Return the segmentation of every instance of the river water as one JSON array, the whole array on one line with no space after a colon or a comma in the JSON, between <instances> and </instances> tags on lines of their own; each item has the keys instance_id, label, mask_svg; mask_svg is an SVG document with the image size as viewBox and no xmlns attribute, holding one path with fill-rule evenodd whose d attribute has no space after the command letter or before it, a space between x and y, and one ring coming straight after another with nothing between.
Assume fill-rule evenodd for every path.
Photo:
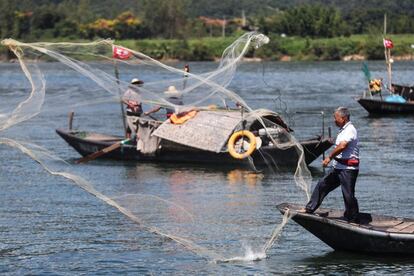
<instances>
[{"instance_id":1,"label":"river water","mask_svg":"<svg viewBox=\"0 0 414 276\"><path fill-rule=\"evenodd\" d=\"M0 273L9 274L209 274L390 274L414 274L414 258L373 256L336 252L292 221L285 226L278 240L266 253L266 258L254 258L283 219L275 206L283 202L306 203L306 194L295 186L292 171L282 171L255 173L251 171L183 164L145 164L100 160L81 165L73 165L73 161L80 156L55 134L54 129L67 126L67 113L75 110L74 124L77 128L115 134L122 133L119 105L113 102L81 106L70 106L70 99L74 97L84 101L106 100L107 96L95 97L99 88L58 64L43 64L47 83L47 96L44 111L36 117L0 133L0 137L7 137L41 145L69 163L63 166L57 161L49 163L54 167L79 175L88 180L96 192L91 193L65 178L50 175L37 163L19 151L6 145L0 145ZM413 177L414 117L369 117L353 98L362 93L366 86L359 62L291 63L248 63L240 66L230 88L242 96L252 108L263 107L281 112L294 131L297 138L302 139L321 134L322 117L319 112L325 112L325 127L332 127L332 135L336 134L331 112L338 106L347 106L351 111L351 119L359 131L362 163L356 189L361 211L407 217L413 217L414 193ZM29 86L17 64L0 64L0 112L9 111L27 95ZM394 67L394 82L413 85L413 62L398 62ZM343 208L341 190L336 190L326 198L322 207ZM319 158L310 165L314 183L324 174ZM385 77L385 65L381 62L369 62L372 75ZM190 63L193 73L215 68L216 63ZM117 206L128 210L140 223L136 223L100 197L116 201ZM158 72L142 69L139 73L139 78L149 81L158 79ZM121 69L121 78L128 81L137 72L125 71ZM225 259L237 257L242 260L230 262L215 262L216 257ZM190 242L184 246L170 237L178 236Z\"/></svg>"}]
</instances>

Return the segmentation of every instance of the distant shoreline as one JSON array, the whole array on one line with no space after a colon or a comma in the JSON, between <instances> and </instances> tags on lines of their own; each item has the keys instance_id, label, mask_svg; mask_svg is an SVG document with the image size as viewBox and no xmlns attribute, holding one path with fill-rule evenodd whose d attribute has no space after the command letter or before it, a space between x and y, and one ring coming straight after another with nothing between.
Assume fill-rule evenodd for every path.
<instances>
[{"instance_id":1,"label":"distant shoreline","mask_svg":"<svg viewBox=\"0 0 414 276\"><path fill-rule=\"evenodd\" d=\"M318 60L309 60L307 59L303 60L295 59L289 56L284 56L280 60L256 58L243 58L241 62L249 63L272 62L299 62L312 61L316 62L337 61L349 62L356 61L374 61L370 59L367 59L363 56L354 56L346 56L340 60L327 60L329 59L323 60L324 59ZM391 56L396 61L414 61L414 55L405 55L403 56ZM167 64L172 63L195 62L191 60L167 59L161 59L157 61L159 61ZM0 57L0 63L4 64L5 63L18 63L17 58L9 59L3 58L5 57ZM219 62L220 60L218 57L217 59L206 61L199 61L202 62ZM40 61L45 63L50 62L56 62L54 61ZM379 59L374 59L377 60Z\"/></svg>"},{"instance_id":2,"label":"distant shoreline","mask_svg":"<svg viewBox=\"0 0 414 276\"><path fill-rule=\"evenodd\" d=\"M384 49L382 43L382 36L364 35L353 35L349 37L319 38L287 37L282 37L275 35L270 36L270 43L264 45L258 49L249 51L243 61L248 62L273 61L289 62L290 61L347 61L380 60L384 60ZM204 37L206 38L182 40L150 39L142 40L121 40L114 42L118 45L141 52L155 59L165 62L215 61L220 59L224 49L239 37ZM396 35L390 34L389 37L394 41L394 47L392 51L393 60L414 60L414 34L402 34ZM0 62L6 62L9 55L5 47L0 47ZM54 40L50 42L56 42L59 40ZM70 42L76 42L72 40Z\"/></svg>"}]
</instances>

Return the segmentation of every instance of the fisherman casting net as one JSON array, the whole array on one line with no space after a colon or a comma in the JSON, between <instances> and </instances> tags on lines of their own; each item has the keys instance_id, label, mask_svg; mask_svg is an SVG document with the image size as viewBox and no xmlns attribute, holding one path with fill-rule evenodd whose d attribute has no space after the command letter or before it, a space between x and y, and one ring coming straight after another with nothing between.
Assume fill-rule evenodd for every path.
<instances>
[{"instance_id":1,"label":"fisherman casting net","mask_svg":"<svg viewBox=\"0 0 414 276\"><path fill-rule=\"evenodd\" d=\"M50 173L70 179L82 188L110 205L149 231L174 240L200 255L215 260L237 260L241 254L240 241L248 241L248 247L259 254L255 258L263 258L277 236L281 227L276 228L271 238L251 240L249 235L255 232L258 220L249 208L249 204L261 201L250 190L242 191L249 197L250 203L237 203L229 196L217 201L225 205L211 204L211 197L205 197L205 201L194 202L189 191L177 189L168 194L143 193L138 186L125 188L121 183L96 183L95 175L105 173L106 163L83 170L85 165L74 165L75 152L53 135L55 129L65 127L68 111L75 111L75 128L124 136L123 123L125 119L120 107L122 96L129 88L138 94L144 111L154 107L171 110L176 114L186 114L193 110L195 115L180 126L180 131L167 119L162 111L150 115L158 120L147 133L139 133L136 148L151 156L163 147L158 140L167 140L171 143L182 144L215 153L227 153L227 141L233 132L249 130L259 137L254 149L272 171L277 171L281 164L262 149L267 146L292 151L297 157L297 165L294 176L296 184L307 195L301 197L302 202L309 198L310 174L305 163L303 148L296 140L279 115L268 110L252 110L238 94L228 88L244 55L252 48L257 48L268 42L268 38L262 34L251 32L240 37L224 51L218 67L207 72L200 69L188 72L162 63L142 53L115 44L111 39L88 43L23 43L9 38L1 42L16 55L23 74L10 76L13 86L3 90L0 106L0 143L18 149L38 162ZM232 222L232 208L243 209L248 222L242 232ZM191 174L186 176L185 170L178 175L169 177L170 182L199 182L209 186L215 179L191 179ZM209 231L209 224L222 225L222 230L236 236L233 243L225 245L220 244L223 233ZM234 146L239 150L248 150L253 141L246 142L243 138L236 141ZM138 177L145 172L145 164L138 164L131 177ZM250 176L236 171L231 177L243 182ZM145 82L138 87L130 83L134 77ZM255 168L255 161L248 155L246 163ZM158 137L151 147L148 143L158 130ZM223 195L231 193L231 187L222 187ZM253 172L254 181L259 181L262 174ZM78 131L79 137L88 137L89 133ZM143 145L139 145L139 137L147 137ZM172 94L181 99L180 104L173 100ZM176 183L165 183L174 187L181 187ZM148 118L138 123L146 125ZM197 126L203 126L195 133ZM299 191L292 189L292 194ZM99 138L108 139L105 135ZM180 133L184 135L178 139Z\"/></svg>"}]
</instances>

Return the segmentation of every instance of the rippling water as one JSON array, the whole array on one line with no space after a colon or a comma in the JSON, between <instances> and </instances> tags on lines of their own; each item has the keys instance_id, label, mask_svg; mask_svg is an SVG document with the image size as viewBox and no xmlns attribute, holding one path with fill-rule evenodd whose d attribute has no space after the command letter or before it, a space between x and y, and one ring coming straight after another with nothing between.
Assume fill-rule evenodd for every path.
<instances>
[{"instance_id":1,"label":"rippling water","mask_svg":"<svg viewBox=\"0 0 414 276\"><path fill-rule=\"evenodd\" d=\"M295 223L289 221L277 242L267 253L267 258L259 261L243 261L227 263L214 263L209 254L217 254L226 258L258 253L282 218L274 206L285 201L302 202L306 200L305 194L294 185L292 172L261 173L257 174L244 170L174 164L140 164L104 160L76 166L62 167L56 161L49 164L54 167L63 168L88 179L97 191L111 198L145 222L141 224L135 223L114 208L67 180L47 173L35 162L19 151L0 144L0 273L19 274L124 274L128 273L153 274L167 273L186 274L280 274L284 273L317 274L409 274L414 272L414 259L387 258L335 252ZM356 194L362 211L408 217L412 217L414 189L413 179L414 117L369 117L354 99L365 87L360 63L323 62L319 63L251 63L241 66L230 88L238 93L254 108L264 107L283 113L298 138L311 137L321 133L321 111L325 112L325 123L336 133L331 113L339 105L349 106L351 118L359 131L362 161ZM79 155L55 134L54 129L67 126L67 113L74 108L76 127L110 133L121 133L119 105L115 103L77 107L61 105L69 100L66 91L83 100L99 100L93 97L98 87L56 64L44 64L47 80L47 99L44 110L38 117L1 133L0 137L16 138L44 146L70 163ZM0 64L0 112L8 111L28 93L28 85L16 64ZM176 234L189 240L208 251L190 250L171 240L147 231L147 227L154 227L169 234ZM394 81L413 85L412 62L398 62L394 67ZM343 208L342 194L337 190L327 197L322 206ZM373 76L385 76L385 66L379 62L369 62ZM192 63L192 72L201 72L218 66L213 63ZM311 166L314 183L324 174L318 159ZM148 81L157 79L157 72L144 69L138 73L140 78ZM135 72L121 72L121 77L127 80L134 76Z\"/></svg>"}]
</instances>

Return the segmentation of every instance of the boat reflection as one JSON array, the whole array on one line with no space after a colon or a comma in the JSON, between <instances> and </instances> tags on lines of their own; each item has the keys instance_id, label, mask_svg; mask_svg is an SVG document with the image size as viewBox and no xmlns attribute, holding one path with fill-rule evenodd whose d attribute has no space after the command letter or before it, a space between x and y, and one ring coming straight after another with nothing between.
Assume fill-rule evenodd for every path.
<instances>
[{"instance_id":1,"label":"boat reflection","mask_svg":"<svg viewBox=\"0 0 414 276\"><path fill-rule=\"evenodd\" d=\"M369 120L368 121L368 122L370 126L372 138L373 141L383 141L388 143L392 143L396 141L397 139L397 132L398 134L395 124L395 122L391 120L391 122L388 118L382 119L384 118L373 118Z\"/></svg>"},{"instance_id":2,"label":"boat reflection","mask_svg":"<svg viewBox=\"0 0 414 276\"><path fill-rule=\"evenodd\" d=\"M249 186L255 186L260 183L264 176L262 173L258 173L251 171L247 170L235 169L236 170L232 170L227 173L227 181L229 185L247 184Z\"/></svg>"},{"instance_id":3,"label":"boat reflection","mask_svg":"<svg viewBox=\"0 0 414 276\"><path fill-rule=\"evenodd\" d=\"M125 174L128 179L145 180L145 179L158 178L164 182L168 183L171 185L185 185L193 183L197 181L204 181L207 177L210 182L215 182L226 183L230 185L236 185L245 184L253 187L261 183L261 182L265 175L261 172L257 172L247 169L235 169L223 168L219 169L213 166L210 167L193 165L184 167L182 164L179 165L149 163L139 164L133 166L125 166Z\"/></svg>"}]
</instances>

